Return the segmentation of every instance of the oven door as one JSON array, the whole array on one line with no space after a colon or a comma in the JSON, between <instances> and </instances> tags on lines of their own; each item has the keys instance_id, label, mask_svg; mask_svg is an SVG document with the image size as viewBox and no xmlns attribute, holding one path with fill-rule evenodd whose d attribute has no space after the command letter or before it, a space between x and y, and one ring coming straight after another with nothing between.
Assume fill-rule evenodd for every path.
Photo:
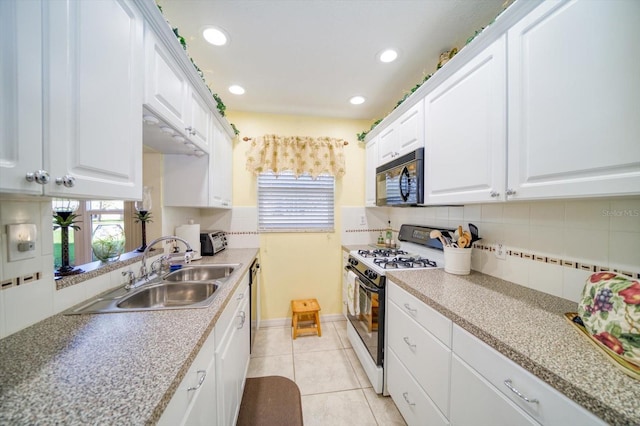
<instances>
[{"instance_id":1,"label":"oven door","mask_svg":"<svg viewBox=\"0 0 640 426\"><path fill-rule=\"evenodd\" d=\"M357 290L358 294L357 301L359 307L354 316L349 312L347 316L366 348L376 365L382 366L384 341L384 299L385 301L384 289L367 282L358 275L356 281L358 285Z\"/></svg>"}]
</instances>

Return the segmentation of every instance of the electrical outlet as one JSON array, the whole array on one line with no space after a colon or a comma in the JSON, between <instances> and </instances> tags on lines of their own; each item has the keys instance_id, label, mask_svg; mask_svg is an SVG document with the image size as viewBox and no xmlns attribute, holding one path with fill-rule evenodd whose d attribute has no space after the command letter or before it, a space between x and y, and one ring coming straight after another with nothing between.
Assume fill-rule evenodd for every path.
<instances>
[{"instance_id":1,"label":"electrical outlet","mask_svg":"<svg viewBox=\"0 0 640 426\"><path fill-rule=\"evenodd\" d=\"M504 260L506 259L506 250L503 244L501 243L497 243L494 246L495 250L494 252L497 259Z\"/></svg>"},{"instance_id":2,"label":"electrical outlet","mask_svg":"<svg viewBox=\"0 0 640 426\"><path fill-rule=\"evenodd\" d=\"M361 215L360 218L360 226L365 226L366 224L366 217L365 215Z\"/></svg>"}]
</instances>

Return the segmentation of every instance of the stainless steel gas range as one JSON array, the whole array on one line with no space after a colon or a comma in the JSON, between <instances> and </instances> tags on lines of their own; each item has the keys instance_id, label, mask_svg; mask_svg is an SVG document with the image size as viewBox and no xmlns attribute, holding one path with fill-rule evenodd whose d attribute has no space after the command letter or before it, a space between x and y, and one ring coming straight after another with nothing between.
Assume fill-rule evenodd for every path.
<instances>
[{"instance_id":1,"label":"stainless steel gas range","mask_svg":"<svg viewBox=\"0 0 640 426\"><path fill-rule=\"evenodd\" d=\"M385 307L386 303L385 287L387 271L414 269L440 268L444 266L442 245L438 239L430 239L429 235L433 228L419 225L402 225L398 236L399 248L384 248L372 247L371 249L350 251L348 261L345 288L348 321L347 332L351 344L376 392L384 393Z\"/></svg>"}]
</instances>

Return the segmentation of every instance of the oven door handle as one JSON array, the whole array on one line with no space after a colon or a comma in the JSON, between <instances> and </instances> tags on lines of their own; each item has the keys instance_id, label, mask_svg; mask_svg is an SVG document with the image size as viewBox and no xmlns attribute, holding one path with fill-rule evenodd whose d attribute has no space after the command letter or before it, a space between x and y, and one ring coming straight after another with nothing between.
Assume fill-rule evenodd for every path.
<instances>
[{"instance_id":1,"label":"oven door handle","mask_svg":"<svg viewBox=\"0 0 640 426\"><path fill-rule=\"evenodd\" d=\"M358 279L359 285L366 290L372 293L378 294L382 291L381 290L380 288L374 288L363 283L362 280Z\"/></svg>"}]
</instances>

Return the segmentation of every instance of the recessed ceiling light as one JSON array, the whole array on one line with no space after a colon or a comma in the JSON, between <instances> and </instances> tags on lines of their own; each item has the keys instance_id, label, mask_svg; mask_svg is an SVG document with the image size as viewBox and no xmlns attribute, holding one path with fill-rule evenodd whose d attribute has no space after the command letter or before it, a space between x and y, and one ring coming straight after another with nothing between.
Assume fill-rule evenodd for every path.
<instances>
[{"instance_id":1,"label":"recessed ceiling light","mask_svg":"<svg viewBox=\"0 0 640 426\"><path fill-rule=\"evenodd\" d=\"M245 89L242 87L238 85L233 85L228 88L228 89L230 93L237 95L241 95L245 93Z\"/></svg>"},{"instance_id":2,"label":"recessed ceiling light","mask_svg":"<svg viewBox=\"0 0 640 426\"><path fill-rule=\"evenodd\" d=\"M208 27L203 30L202 34L205 40L211 44L218 46L221 46L226 44L228 40L226 33L220 29L213 27Z\"/></svg>"},{"instance_id":3,"label":"recessed ceiling light","mask_svg":"<svg viewBox=\"0 0 640 426\"><path fill-rule=\"evenodd\" d=\"M380 53L378 57L381 62L387 63L392 62L397 58L398 54L397 50L391 49L386 49Z\"/></svg>"},{"instance_id":4,"label":"recessed ceiling light","mask_svg":"<svg viewBox=\"0 0 640 426\"><path fill-rule=\"evenodd\" d=\"M355 96L351 98L350 98L349 102L354 105L359 105L365 102L366 99L364 97L360 96Z\"/></svg>"}]
</instances>

